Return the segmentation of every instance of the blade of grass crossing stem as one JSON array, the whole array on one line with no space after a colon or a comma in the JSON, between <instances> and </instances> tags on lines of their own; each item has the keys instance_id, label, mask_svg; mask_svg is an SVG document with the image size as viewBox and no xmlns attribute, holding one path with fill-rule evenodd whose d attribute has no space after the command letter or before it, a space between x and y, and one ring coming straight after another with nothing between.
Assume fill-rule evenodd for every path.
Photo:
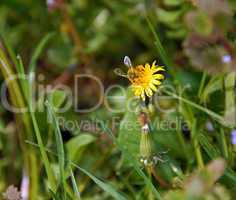
<instances>
[{"instance_id":1,"label":"blade of grass crossing stem","mask_svg":"<svg viewBox=\"0 0 236 200\"><path fill-rule=\"evenodd\" d=\"M42 39L37 47L34 52L30 62L29 70L29 74L28 74L30 77L28 81L28 104L30 111L30 115L32 120L33 126L36 136L37 142L39 146L40 151L42 158L43 164L44 164L49 183L51 188L50 189L54 192L56 192L56 188L57 186L55 177L53 173L53 171L50 165L49 159L45 150L43 142L40 131L35 115L33 107L33 100L32 95L33 97L32 85L33 75L35 70L36 62L41 52L48 41L52 36L52 33L51 33L47 35Z\"/></svg>"},{"instance_id":2,"label":"blade of grass crossing stem","mask_svg":"<svg viewBox=\"0 0 236 200\"><path fill-rule=\"evenodd\" d=\"M56 181L55 177L53 173L53 171L50 165L49 159L45 150L43 142L38 124L36 119L35 112L33 108L32 91L32 87L30 86L30 82L28 83L29 93L29 99L28 104L30 112L30 115L32 120L33 126L35 133L38 145L39 145L40 152L42 157L43 165L44 163L45 168L49 183L51 188L50 189L54 192L56 192Z\"/></svg>"},{"instance_id":3,"label":"blade of grass crossing stem","mask_svg":"<svg viewBox=\"0 0 236 200\"><path fill-rule=\"evenodd\" d=\"M80 193L78 189L74 175L72 169L70 169L71 179L74 192L75 197L79 199L81 199Z\"/></svg>"},{"instance_id":4,"label":"blade of grass crossing stem","mask_svg":"<svg viewBox=\"0 0 236 200\"><path fill-rule=\"evenodd\" d=\"M127 200L124 196L119 193L109 184L105 183L90 173L86 170L73 163L71 163L71 165L78 169L88 176L101 188L113 197L118 200Z\"/></svg>"},{"instance_id":5,"label":"blade of grass crossing stem","mask_svg":"<svg viewBox=\"0 0 236 200\"><path fill-rule=\"evenodd\" d=\"M32 120L34 129L36 136L37 142L39 146L40 151L42 158L43 163L45 167L46 172L51 189L54 192L56 192L56 181L53 172L52 168L51 168L47 154L45 150L41 136L41 135L36 119L34 112L30 111L30 113Z\"/></svg>"},{"instance_id":6,"label":"blade of grass crossing stem","mask_svg":"<svg viewBox=\"0 0 236 200\"><path fill-rule=\"evenodd\" d=\"M189 100L177 95L177 94L167 91L164 92L169 95L186 103L192 106L193 107L197 108L197 109L202 111L208 114L209 115L221 124L224 125L225 125L225 121L223 117L210 110L199 105Z\"/></svg>"},{"instance_id":7,"label":"blade of grass crossing stem","mask_svg":"<svg viewBox=\"0 0 236 200\"><path fill-rule=\"evenodd\" d=\"M66 161L70 163L70 165L76 168L89 177L102 189L113 197L114 199L119 200L127 200L127 198L115 190L113 186L109 184L102 181L92 174L86 170L81 167L80 168L77 164L70 160L68 160ZM44 147L44 150L52 154L53 155L58 157L59 155L56 153L51 151L51 150ZM27 143L36 147L41 147L37 144L29 141L26 141Z\"/></svg>"},{"instance_id":8,"label":"blade of grass crossing stem","mask_svg":"<svg viewBox=\"0 0 236 200\"><path fill-rule=\"evenodd\" d=\"M30 74L30 73L35 71L36 64L37 60L44 48L48 42L52 37L54 34L55 33L51 33L47 34L45 37L44 36L41 40L34 51L29 65L29 69L28 73Z\"/></svg>"},{"instance_id":9,"label":"blade of grass crossing stem","mask_svg":"<svg viewBox=\"0 0 236 200\"><path fill-rule=\"evenodd\" d=\"M144 180L146 185L150 187L157 199L161 200L162 198L160 194L152 183L149 177L148 178L142 170L141 170L137 161L132 155L131 153L127 151L128 150L124 148L123 145L120 145L116 138L113 134L111 130L104 124L102 124L102 128L104 132L108 134L113 140L113 141L117 146L120 151L123 152L128 159L132 164L135 170Z\"/></svg>"},{"instance_id":10,"label":"blade of grass crossing stem","mask_svg":"<svg viewBox=\"0 0 236 200\"><path fill-rule=\"evenodd\" d=\"M65 188L66 188L65 183L65 176L64 172L65 164L65 155L64 151L63 142L60 129L59 126L56 116L56 115L53 109L48 100L45 103L45 104L47 107L48 112L50 119L52 123L53 129L54 127L56 142L56 146L57 150L58 158L60 173L60 181L62 188L62 190L63 198L66 199Z\"/></svg>"}]
</instances>

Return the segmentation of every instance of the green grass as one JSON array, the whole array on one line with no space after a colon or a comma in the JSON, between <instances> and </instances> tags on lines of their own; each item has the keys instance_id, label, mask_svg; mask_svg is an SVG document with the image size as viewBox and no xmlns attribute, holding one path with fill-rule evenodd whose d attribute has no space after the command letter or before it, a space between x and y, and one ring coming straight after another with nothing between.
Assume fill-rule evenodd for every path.
<instances>
[{"instance_id":1,"label":"green grass","mask_svg":"<svg viewBox=\"0 0 236 200\"><path fill-rule=\"evenodd\" d=\"M27 1L17 4L12 1L2 1L0 8L0 83L7 81L7 92L6 99L17 108L28 108L27 112L21 113L11 112L0 102L0 198L11 184L20 189L23 173L29 178L28 199L81 200L105 200L154 199L177 200L208 199L217 200L234 199L236 180L236 146L232 144L231 131L236 128L236 102L235 89L236 81L234 61L235 43L234 28L236 7L233 1L214 0L214 8L204 8L205 4L194 4L190 1L111 1L106 0L90 3L86 0L78 3L74 1L59 4L49 12L45 2ZM133 95L129 80L116 76L112 71L118 67L123 68L122 58L129 55L134 66L156 61L166 69L163 86L146 105ZM146 143L151 154L147 161L158 158L158 162L150 167L141 162L142 149L140 145L146 124L150 127L148 138L150 142ZM100 95L96 82L86 79L75 82L75 76L84 74L95 75L102 83L107 93ZM92 107L101 96L103 101L99 108L89 113L81 113L75 110ZM64 113L59 110L65 105L71 97L73 105ZM60 84L72 91L71 96L64 89L59 88ZM107 107L115 109L122 108L122 112L113 112ZM38 79L39 74L44 75L44 80ZM225 56L233 61L224 61ZM218 30L220 34L215 34L214 30ZM109 86L114 86L108 93ZM213 9L209 13L204 10ZM124 95L127 98L118 98Z\"/></svg>"}]
</instances>

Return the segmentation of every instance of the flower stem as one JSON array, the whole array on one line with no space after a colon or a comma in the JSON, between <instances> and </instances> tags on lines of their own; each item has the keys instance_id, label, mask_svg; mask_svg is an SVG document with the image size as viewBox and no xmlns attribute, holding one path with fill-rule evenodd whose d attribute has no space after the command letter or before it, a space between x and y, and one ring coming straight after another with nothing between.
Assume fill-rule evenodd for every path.
<instances>
[{"instance_id":1,"label":"flower stem","mask_svg":"<svg viewBox=\"0 0 236 200\"><path fill-rule=\"evenodd\" d=\"M196 130L197 125L197 121L195 119L192 126L192 136L194 148L195 153L197 161L198 166L200 169L204 167L204 164L202 156L200 147L196 136L197 136L197 128Z\"/></svg>"}]
</instances>

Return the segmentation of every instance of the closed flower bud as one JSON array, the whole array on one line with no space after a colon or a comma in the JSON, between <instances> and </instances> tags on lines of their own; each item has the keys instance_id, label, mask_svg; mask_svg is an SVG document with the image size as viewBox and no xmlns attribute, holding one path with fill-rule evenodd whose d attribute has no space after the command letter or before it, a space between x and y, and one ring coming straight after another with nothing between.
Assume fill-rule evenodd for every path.
<instances>
[{"instance_id":1,"label":"closed flower bud","mask_svg":"<svg viewBox=\"0 0 236 200\"><path fill-rule=\"evenodd\" d=\"M145 159L145 158L147 159L151 158L152 154L152 147L150 135L148 131L149 131L148 126L146 126L142 128L142 131L140 143L140 156Z\"/></svg>"}]
</instances>

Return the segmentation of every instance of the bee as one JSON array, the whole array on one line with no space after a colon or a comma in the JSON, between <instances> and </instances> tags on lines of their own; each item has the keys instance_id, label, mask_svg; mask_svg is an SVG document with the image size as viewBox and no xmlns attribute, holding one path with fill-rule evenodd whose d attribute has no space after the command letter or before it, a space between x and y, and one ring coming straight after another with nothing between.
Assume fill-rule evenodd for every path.
<instances>
[{"instance_id":1,"label":"bee","mask_svg":"<svg viewBox=\"0 0 236 200\"><path fill-rule=\"evenodd\" d=\"M128 71L129 72L125 73L119 68L117 68L113 71L118 75L126 78L133 78L133 76L134 76L132 72L134 71L133 68L134 68L132 64L131 59L127 56L125 56L123 62L126 67L128 67Z\"/></svg>"},{"instance_id":2,"label":"bee","mask_svg":"<svg viewBox=\"0 0 236 200\"><path fill-rule=\"evenodd\" d=\"M134 88L134 94L142 98L143 101L147 97L151 97L156 90L157 92L157 87L161 84L165 77L164 75L165 69L161 66L157 66L155 60L151 65L147 63L144 65L138 65L134 67L132 64L131 60L128 56L124 56L124 65L128 67L128 69L127 73L125 73L119 68L115 69L115 73L120 76L127 78L128 78L131 83L133 88Z\"/></svg>"}]
</instances>

